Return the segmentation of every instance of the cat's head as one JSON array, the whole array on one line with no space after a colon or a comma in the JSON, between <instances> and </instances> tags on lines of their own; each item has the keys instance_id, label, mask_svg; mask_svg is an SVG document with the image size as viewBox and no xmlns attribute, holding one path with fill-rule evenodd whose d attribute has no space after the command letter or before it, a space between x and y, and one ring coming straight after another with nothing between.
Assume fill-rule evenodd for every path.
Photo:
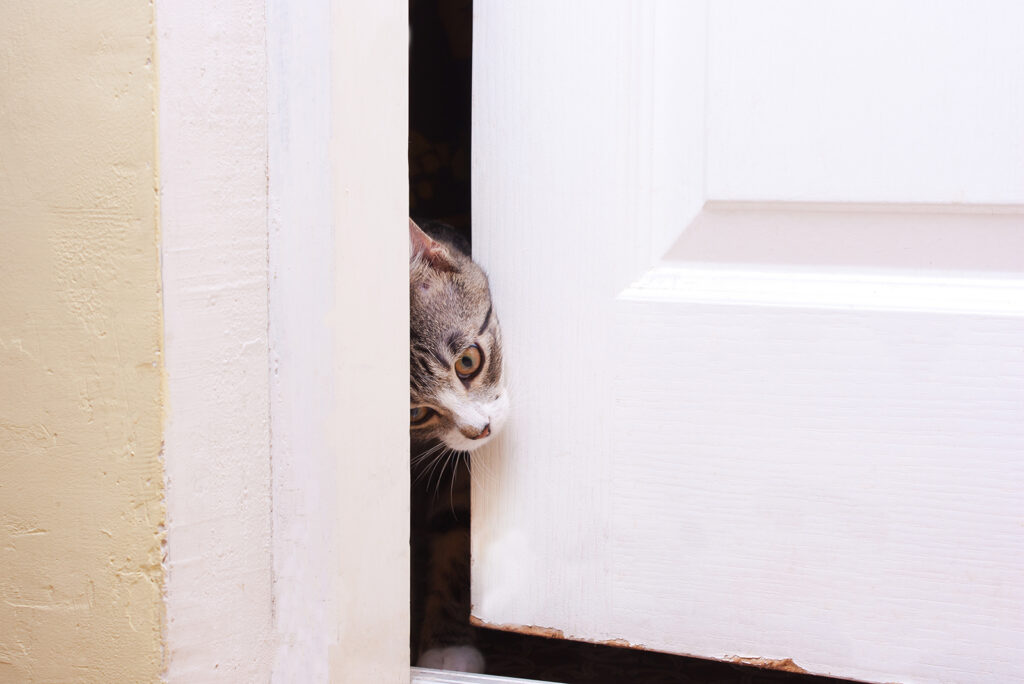
<instances>
[{"instance_id":1,"label":"cat's head","mask_svg":"<svg viewBox=\"0 0 1024 684\"><path fill-rule=\"evenodd\" d=\"M487 278L481 268L449 238L427 225L430 236L410 220L410 351L411 435L414 441L422 443L438 440L457 451L473 451L489 441L503 426L509 410L509 399L503 376L503 359L499 323L492 306Z\"/></svg>"}]
</instances>

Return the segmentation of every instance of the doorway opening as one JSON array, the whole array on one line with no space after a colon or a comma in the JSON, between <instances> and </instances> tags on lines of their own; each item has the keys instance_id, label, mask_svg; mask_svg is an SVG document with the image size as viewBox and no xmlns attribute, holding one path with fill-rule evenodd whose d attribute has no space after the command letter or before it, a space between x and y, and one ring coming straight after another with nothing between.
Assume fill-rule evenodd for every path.
<instances>
[{"instance_id":1,"label":"doorway opening","mask_svg":"<svg viewBox=\"0 0 1024 684\"><path fill-rule=\"evenodd\" d=\"M472 63L472 0L409 0L411 34L409 72L409 170L410 216L420 224L430 221L441 221L455 228L466 241L471 241L470 131Z\"/></svg>"},{"instance_id":2,"label":"doorway opening","mask_svg":"<svg viewBox=\"0 0 1024 684\"><path fill-rule=\"evenodd\" d=\"M410 43L409 82L409 216L419 224L437 220L452 226L471 245L471 145L473 0L409 0ZM793 684L837 684L840 680L722 662L475 627L476 643L485 657L487 674L567 684L695 684L764 684L786 682ZM416 549L427 545L416 536L430 533L428 528L413 519L413 566L412 653L416 660L418 621L422 619L417 593L424 592L416 574L423 574L423 558L417 559ZM414 471L411 478L415 487L434 480L437 474L424 478ZM774 663L779 669L786 663Z\"/></svg>"}]
</instances>

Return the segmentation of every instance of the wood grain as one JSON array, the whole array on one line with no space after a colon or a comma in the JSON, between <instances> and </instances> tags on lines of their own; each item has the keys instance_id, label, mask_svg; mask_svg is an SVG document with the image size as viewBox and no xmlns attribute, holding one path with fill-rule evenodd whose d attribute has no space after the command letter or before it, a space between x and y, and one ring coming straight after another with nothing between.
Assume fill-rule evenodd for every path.
<instances>
[{"instance_id":1,"label":"wood grain","mask_svg":"<svg viewBox=\"0 0 1024 684\"><path fill-rule=\"evenodd\" d=\"M920 2L898 2L892 12L839 2L584 2L484 4L476 10L474 72L474 255L488 268L505 335L514 409L508 429L474 464L483 464L474 492L473 613L483 623L549 630L586 641L624 640L654 650L741 662L786 663L788 668L867 681L988 682L1024 679L1024 533L1020 492L1024 490L1024 256L1014 249L1024 198L1018 154L1024 132L1003 115L1021 110L1024 96L993 84L1015 81L1024 56L1001 22L1021 10L1013 3L993 3L977 14L964 2L946 2L936 13ZM709 251L687 249L687 227L725 206L743 215L708 229L733 231ZM790 241L815 231L807 212L823 214L830 256L816 260L814 250L771 250L771 229ZM982 68L949 83L941 72L948 40L981 41L954 53ZM906 87L904 59L929 72ZM853 61L851 47L862 39L879 52ZM817 83L830 73L836 82L803 91L783 82ZM858 243L855 258L843 259L843 240ZM853 108L856 92L881 98ZM930 83L950 104L936 110ZM949 137L985 125L980 137Z\"/></svg>"}]
</instances>

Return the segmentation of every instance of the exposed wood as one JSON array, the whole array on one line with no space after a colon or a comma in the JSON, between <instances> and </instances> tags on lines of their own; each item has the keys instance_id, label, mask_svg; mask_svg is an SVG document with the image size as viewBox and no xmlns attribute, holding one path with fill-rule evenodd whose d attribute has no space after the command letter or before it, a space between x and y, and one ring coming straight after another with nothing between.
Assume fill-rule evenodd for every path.
<instances>
[{"instance_id":1,"label":"exposed wood","mask_svg":"<svg viewBox=\"0 0 1024 684\"><path fill-rule=\"evenodd\" d=\"M478 627L514 632L526 635L557 639L566 639L565 633L559 629L533 625L499 624L489 623L471 614L469 622ZM621 638L599 640L581 639L574 639L587 643L639 650L649 650L642 644L635 644Z\"/></svg>"},{"instance_id":2,"label":"exposed wood","mask_svg":"<svg viewBox=\"0 0 1024 684\"><path fill-rule=\"evenodd\" d=\"M470 622L476 626L515 632L526 635L560 639L566 637L561 630L552 628L529 625L493 624L484 621L474 616L470 616Z\"/></svg>"},{"instance_id":3,"label":"exposed wood","mask_svg":"<svg viewBox=\"0 0 1024 684\"><path fill-rule=\"evenodd\" d=\"M789 658L781 659L773 659L742 657L736 657L731 660L737 664L757 667L795 673L805 674L807 671L800 667Z\"/></svg>"}]
</instances>

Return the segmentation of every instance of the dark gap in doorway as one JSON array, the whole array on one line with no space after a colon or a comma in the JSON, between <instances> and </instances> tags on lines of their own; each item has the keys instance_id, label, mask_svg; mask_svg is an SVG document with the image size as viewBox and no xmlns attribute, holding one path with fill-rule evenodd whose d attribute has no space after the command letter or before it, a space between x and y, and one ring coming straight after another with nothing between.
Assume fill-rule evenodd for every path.
<instances>
[{"instance_id":1,"label":"dark gap in doorway","mask_svg":"<svg viewBox=\"0 0 1024 684\"><path fill-rule=\"evenodd\" d=\"M471 239L470 137L472 54L472 0L409 0L411 37L409 72L409 166L410 216L417 221L439 220L452 226L467 240Z\"/></svg>"}]
</instances>

